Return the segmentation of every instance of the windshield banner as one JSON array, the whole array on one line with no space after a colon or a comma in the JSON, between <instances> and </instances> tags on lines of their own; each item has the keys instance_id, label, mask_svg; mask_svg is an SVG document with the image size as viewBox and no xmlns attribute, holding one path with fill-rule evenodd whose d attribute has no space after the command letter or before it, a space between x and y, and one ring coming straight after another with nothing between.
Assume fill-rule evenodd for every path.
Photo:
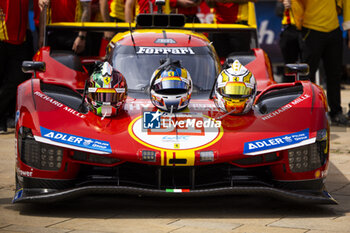
<instances>
[{"instance_id":1,"label":"windshield banner","mask_svg":"<svg viewBox=\"0 0 350 233\"><path fill-rule=\"evenodd\" d=\"M183 55L193 55L196 53L189 47L138 47L137 54L171 54L178 55L176 54Z\"/></svg>"}]
</instances>

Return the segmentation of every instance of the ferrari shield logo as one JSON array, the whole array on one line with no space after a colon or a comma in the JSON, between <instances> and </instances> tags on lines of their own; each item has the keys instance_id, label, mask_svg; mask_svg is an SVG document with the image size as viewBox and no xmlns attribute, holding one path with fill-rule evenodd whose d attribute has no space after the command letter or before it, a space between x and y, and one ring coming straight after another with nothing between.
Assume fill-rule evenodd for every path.
<instances>
[{"instance_id":1,"label":"ferrari shield logo","mask_svg":"<svg viewBox=\"0 0 350 233\"><path fill-rule=\"evenodd\" d=\"M109 77L104 77L103 79L105 84L108 85L110 84L111 78Z\"/></svg>"}]
</instances>

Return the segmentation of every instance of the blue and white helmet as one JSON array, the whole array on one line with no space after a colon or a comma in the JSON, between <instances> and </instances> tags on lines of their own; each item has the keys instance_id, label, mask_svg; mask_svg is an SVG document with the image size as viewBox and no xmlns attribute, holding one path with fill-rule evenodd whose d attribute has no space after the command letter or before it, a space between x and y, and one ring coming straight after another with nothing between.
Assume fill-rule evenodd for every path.
<instances>
[{"instance_id":1,"label":"blue and white helmet","mask_svg":"<svg viewBox=\"0 0 350 233\"><path fill-rule=\"evenodd\" d=\"M172 112L173 111L179 111L187 107L189 103L191 97L192 91L192 81L191 77L189 73L185 68L181 67L179 62L174 62L164 68L158 69L153 73L150 83L150 97L152 102L154 106L161 110Z\"/></svg>"}]
</instances>

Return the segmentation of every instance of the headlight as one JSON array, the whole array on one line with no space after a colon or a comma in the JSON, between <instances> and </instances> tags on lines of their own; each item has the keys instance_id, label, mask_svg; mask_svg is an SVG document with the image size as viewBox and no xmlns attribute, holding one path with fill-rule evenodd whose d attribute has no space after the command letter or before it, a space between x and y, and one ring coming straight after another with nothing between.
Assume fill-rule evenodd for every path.
<instances>
[{"instance_id":1,"label":"headlight","mask_svg":"<svg viewBox=\"0 0 350 233\"><path fill-rule=\"evenodd\" d=\"M289 169L293 172L305 172L314 170L324 165L328 156L328 137L326 129L321 129L317 133L316 143L288 150Z\"/></svg>"},{"instance_id":2,"label":"headlight","mask_svg":"<svg viewBox=\"0 0 350 233\"><path fill-rule=\"evenodd\" d=\"M31 167L42 170L56 171L60 169L62 165L63 155L63 149L58 147L42 143L35 141L33 137L30 129L22 127L20 131L20 134L18 142L19 146L19 152L21 157L21 161Z\"/></svg>"}]
</instances>

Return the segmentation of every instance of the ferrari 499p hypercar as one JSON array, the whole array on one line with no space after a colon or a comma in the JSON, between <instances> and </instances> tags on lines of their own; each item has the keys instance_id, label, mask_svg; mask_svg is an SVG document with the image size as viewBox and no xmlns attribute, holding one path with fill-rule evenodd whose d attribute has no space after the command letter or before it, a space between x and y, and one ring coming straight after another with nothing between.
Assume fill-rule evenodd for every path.
<instances>
[{"instance_id":1,"label":"ferrari 499p hypercar","mask_svg":"<svg viewBox=\"0 0 350 233\"><path fill-rule=\"evenodd\" d=\"M33 77L18 86L16 121L16 192L13 202L49 202L91 193L106 193L157 196L190 196L250 194L265 195L299 202L333 204L337 202L327 193L324 183L329 163L329 127L326 115L327 109L326 98L321 88L308 81L300 81L297 77L295 82L278 84L274 81L270 61L264 51L258 48L255 24L241 25L208 25L192 24L183 26L178 24L179 15L160 15L163 23L165 18L168 24L157 24L159 15L143 15L131 30L118 24L124 32L118 33L109 43L105 60L126 79L127 87L110 88L108 92L99 93L100 86L109 84L109 79L103 79L104 84L95 83L93 87L85 85L91 74L85 67L92 64L90 60L65 51L54 51L47 47L41 48L32 61L23 63L23 70L33 73ZM226 65L236 60L253 74L256 80L256 96L249 112L237 115L222 111L214 103L216 79L223 68L215 49L205 35L199 32L214 34L226 33L239 34L237 41L246 36L244 43L248 41L249 49L242 51L233 51L226 59ZM161 111L154 106L150 98L150 80L155 71L170 59L179 62L191 76L191 97L185 110L171 112ZM103 102L113 93L124 93L125 100L116 113L107 115L108 111L91 112L91 103L85 100L89 98L89 92ZM62 25L49 25L48 29L60 28L116 30L116 27L89 25ZM307 70L304 65L289 65L287 71L297 76ZM109 72L106 66L102 72ZM176 79L170 75L169 80Z\"/></svg>"}]
</instances>

